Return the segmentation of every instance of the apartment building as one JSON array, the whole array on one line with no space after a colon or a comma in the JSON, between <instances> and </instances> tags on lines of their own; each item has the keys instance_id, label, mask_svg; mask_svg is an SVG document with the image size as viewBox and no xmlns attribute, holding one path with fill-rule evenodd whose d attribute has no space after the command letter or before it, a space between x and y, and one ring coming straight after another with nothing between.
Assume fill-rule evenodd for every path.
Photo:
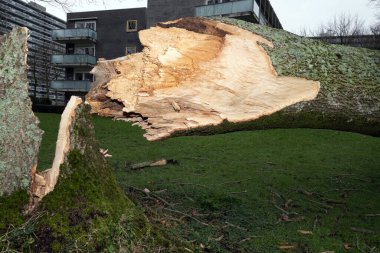
<instances>
[{"instance_id":1,"label":"apartment building","mask_svg":"<svg viewBox=\"0 0 380 253\"><path fill-rule=\"evenodd\" d=\"M177 19L183 17L227 17L239 19L254 23L271 26L275 28L282 29L282 25L278 18L269 1L270 0L148 0L147 19L147 27L150 27L159 22Z\"/></svg>"},{"instance_id":2,"label":"apartment building","mask_svg":"<svg viewBox=\"0 0 380 253\"><path fill-rule=\"evenodd\" d=\"M71 95L84 97L89 90L94 78L90 73L91 69L95 66L99 58L112 59L133 53L141 51L142 47L138 37L138 32L159 22L177 19L183 17L200 17L223 16L241 19L254 23L258 23L282 29L281 24L268 0L152 0L148 0L148 8L137 8L113 10L67 13L67 28L54 30L52 37L54 41L62 44L65 48L65 53L52 55L52 63L59 67L65 67L65 77L51 82L51 88L65 92L65 101L68 101Z\"/></svg>"},{"instance_id":3,"label":"apartment building","mask_svg":"<svg viewBox=\"0 0 380 253\"><path fill-rule=\"evenodd\" d=\"M29 87L29 93L31 97L38 98L49 98L54 103L63 103L64 94L49 87L51 80L58 79L63 76L63 69L50 64L50 57L52 54L59 53L64 51L64 47L60 44L52 41L51 34L54 29L58 29L66 27L66 22L52 15L47 13L45 8L32 2L28 3L20 0L0 0L0 33L8 33L16 26L26 27L30 30L30 35L28 39L28 61L29 69L28 73Z\"/></svg>"},{"instance_id":4,"label":"apartment building","mask_svg":"<svg viewBox=\"0 0 380 253\"><path fill-rule=\"evenodd\" d=\"M56 89L65 92L65 101L68 101L72 95L83 97L89 91L93 77L90 73L91 69L95 66L99 58L112 59L133 53L141 51L142 47L138 37L138 31L146 28L146 8L134 8L130 9L126 9L99 11L67 13L67 28L54 30L52 36L53 40L60 43L65 46L65 53L52 55L52 63L57 66L65 68L65 75L62 79L52 81L51 86Z\"/></svg>"}]
</instances>

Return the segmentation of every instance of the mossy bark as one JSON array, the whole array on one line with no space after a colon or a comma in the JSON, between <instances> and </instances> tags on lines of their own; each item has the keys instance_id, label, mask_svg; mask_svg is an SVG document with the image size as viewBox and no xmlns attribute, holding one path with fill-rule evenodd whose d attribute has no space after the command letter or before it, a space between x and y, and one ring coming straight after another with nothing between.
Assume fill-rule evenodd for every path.
<instances>
[{"instance_id":1,"label":"mossy bark","mask_svg":"<svg viewBox=\"0 0 380 253\"><path fill-rule=\"evenodd\" d=\"M27 49L27 42L28 30L25 28L16 28L10 33L0 37L0 196L22 189L27 189L30 183L32 171L36 167L39 147L41 142L43 132L38 127L38 120L34 115L31 108L31 102L28 96L27 65L26 61Z\"/></svg>"},{"instance_id":2,"label":"mossy bark","mask_svg":"<svg viewBox=\"0 0 380 253\"><path fill-rule=\"evenodd\" d=\"M311 101L298 103L288 107L272 115L263 117L251 123L244 123L237 126L231 126L231 128L248 129L283 128L295 127L322 128L357 132L371 135L380 136L380 51L337 45L331 45L320 41L298 36L285 31L249 23L239 20L222 18L217 20L251 31L273 42L274 48L264 47L270 56L278 75L301 77L312 80L320 81L321 89L317 98Z\"/></svg>"}]
</instances>

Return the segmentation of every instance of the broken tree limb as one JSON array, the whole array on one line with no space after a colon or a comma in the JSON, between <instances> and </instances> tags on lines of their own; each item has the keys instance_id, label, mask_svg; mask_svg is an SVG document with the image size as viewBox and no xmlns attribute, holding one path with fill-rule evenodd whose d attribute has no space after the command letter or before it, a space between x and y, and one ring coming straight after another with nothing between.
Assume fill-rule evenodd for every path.
<instances>
[{"instance_id":1,"label":"broken tree limb","mask_svg":"<svg viewBox=\"0 0 380 253\"><path fill-rule=\"evenodd\" d=\"M164 166L170 164L177 164L179 163L175 160L171 159L168 160L164 159L159 159L159 160L144 162L135 164L131 164L127 162L126 163L126 168L134 170L142 169L148 167L155 167Z\"/></svg>"},{"instance_id":2,"label":"broken tree limb","mask_svg":"<svg viewBox=\"0 0 380 253\"><path fill-rule=\"evenodd\" d=\"M148 30L140 31L139 36L144 48L143 52L110 61L102 61L92 70L97 80L86 98L93 107L93 112L105 116L109 116L134 123L146 131L145 137L153 142L177 134L226 132L237 130L295 127L325 128L355 131L380 136L380 77L378 73L380 52L329 45L320 42L303 38L286 32L230 19L212 20L196 18L185 18L179 20L163 23Z\"/></svg>"}]
</instances>

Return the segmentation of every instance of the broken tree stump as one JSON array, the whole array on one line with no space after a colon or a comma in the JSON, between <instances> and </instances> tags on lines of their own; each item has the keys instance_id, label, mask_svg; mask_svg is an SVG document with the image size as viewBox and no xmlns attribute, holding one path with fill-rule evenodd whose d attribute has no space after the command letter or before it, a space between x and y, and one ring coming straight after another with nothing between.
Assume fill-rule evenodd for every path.
<instances>
[{"instance_id":1,"label":"broken tree stump","mask_svg":"<svg viewBox=\"0 0 380 253\"><path fill-rule=\"evenodd\" d=\"M32 112L32 104L28 95L27 64L27 42L28 30L25 28L14 28L10 33L0 37L0 197L20 189L28 189L32 176L36 170L38 154L43 132L38 126L39 121Z\"/></svg>"},{"instance_id":2,"label":"broken tree stump","mask_svg":"<svg viewBox=\"0 0 380 253\"><path fill-rule=\"evenodd\" d=\"M42 199L45 196L50 192L54 190L55 185L57 184L60 173L60 167L67 159L68 153L72 150L74 146L79 144L72 142L74 128L73 124L75 123L76 117L78 117L76 111L81 103L82 105L82 99L78 97L72 96L65 109L61 117L56 146L55 154L52 166L52 168L46 170L38 173L34 173L30 189L30 202L26 211L26 213L30 213Z\"/></svg>"}]
</instances>

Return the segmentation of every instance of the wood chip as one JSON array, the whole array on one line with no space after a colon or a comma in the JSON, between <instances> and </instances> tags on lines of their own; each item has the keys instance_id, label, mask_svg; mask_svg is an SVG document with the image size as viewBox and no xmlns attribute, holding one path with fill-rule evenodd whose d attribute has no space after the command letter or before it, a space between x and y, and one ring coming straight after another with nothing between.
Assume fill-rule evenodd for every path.
<instances>
[{"instance_id":1,"label":"wood chip","mask_svg":"<svg viewBox=\"0 0 380 253\"><path fill-rule=\"evenodd\" d=\"M350 244L346 243L343 244L344 249L348 250L352 249L352 246Z\"/></svg>"},{"instance_id":2,"label":"wood chip","mask_svg":"<svg viewBox=\"0 0 380 253\"><path fill-rule=\"evenodd\" d=\"M280 249L283 250L288 250L296 248L294 245L281 245L277 247Z\"/></svg>"},{"instance_id":3,"label":"wood chip","mask_svg":"<svg viewBox=\"0 0 380 253\"><path fill-rule=\"evenodd\" d=\"M311 235L314 233L312 231L302 230L298 230L299 233L305 235Z\"/></svg>"}]
</instances>

